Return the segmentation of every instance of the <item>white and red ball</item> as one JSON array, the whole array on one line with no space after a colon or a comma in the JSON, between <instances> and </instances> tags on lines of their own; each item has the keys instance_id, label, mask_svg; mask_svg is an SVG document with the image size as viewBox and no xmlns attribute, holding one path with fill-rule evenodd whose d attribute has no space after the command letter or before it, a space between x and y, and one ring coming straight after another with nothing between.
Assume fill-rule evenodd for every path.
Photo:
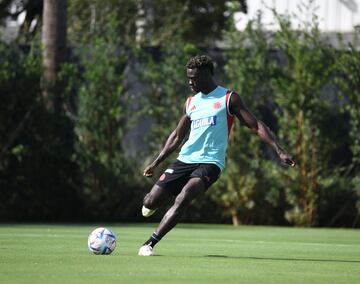
<instances>
[{"instance_id":1,"label":"white and red ball","mask_svg":"<svg viewBox=\"0 0 360 284\"><path fill-rule=\"evenodd\" d=\"M116 237L114 233L110 230L106 228L100 227L91 232L88 238L88 247L90 251L97 255L101 254L105 255L109 255L110 254L115 250L116 246Z\"/></svg>"}]
</instances>

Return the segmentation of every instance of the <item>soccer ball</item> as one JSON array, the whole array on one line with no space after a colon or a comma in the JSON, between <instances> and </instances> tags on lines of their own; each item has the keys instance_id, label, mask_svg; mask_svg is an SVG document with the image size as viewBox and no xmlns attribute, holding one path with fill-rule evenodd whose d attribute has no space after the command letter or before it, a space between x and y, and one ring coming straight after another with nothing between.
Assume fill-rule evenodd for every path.
<instances>
[{"instance_id":1,"label":"soccer ball","mask_svg":"<svg viewBox=\"0 0 360 284\"><path fill-rule=\"evenodd\" d=\"M116 237L114 233L110 230L106 228L100 227L91 232L91 233L88 238L88 247L90 251L97 255L101 254L105 254L106 255L110 254L115 250L116 244Z\"/></svg>"}]
</instances>

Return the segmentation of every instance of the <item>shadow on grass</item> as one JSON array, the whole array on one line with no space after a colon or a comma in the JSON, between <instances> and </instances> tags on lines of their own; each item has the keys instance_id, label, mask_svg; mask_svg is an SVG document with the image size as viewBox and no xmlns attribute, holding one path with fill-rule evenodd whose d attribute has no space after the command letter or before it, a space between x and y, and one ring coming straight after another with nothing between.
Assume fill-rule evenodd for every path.
<instances>
[{"instance_id":1,"label":"shadow on grass","mask_svg":"<svg viewBox=\"0 0 360 284\"><path fill-rule=\"evenodd\" d=\"M219 258L238 259L243 259L262 260L268 260L275 261L273 260L284 261L300 261L319 262L328 262L347 263L360 263L360 261L354 260L339 260L319 259L311 259L291 258L281 258L263 257L243 256L235 256L217 255L206 255L203 257L215 258Z\"/></svg>"}]
</instances>

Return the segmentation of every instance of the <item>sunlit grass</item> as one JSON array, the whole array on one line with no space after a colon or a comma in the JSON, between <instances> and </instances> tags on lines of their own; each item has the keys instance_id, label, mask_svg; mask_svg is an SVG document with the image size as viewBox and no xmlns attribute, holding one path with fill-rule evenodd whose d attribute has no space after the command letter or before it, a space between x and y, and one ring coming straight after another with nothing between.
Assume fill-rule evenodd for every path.
<instances>
[{"instance_id":1,"label":"sunlit grass","mask_svg":"<svg viewBox=\"0 0 360 284\"><path fill-rule=\"evenodd\" d=\"M117 247L113 254L108 256L93 255L87 248L87 236L96 227L104 224L94 225L0 225L0 267L1 283L164 283L168 284L177 283L299 283L360 283L360 230L340 229L308 229L246 226L234 227L226 225L180 225L168 234L155 248L159 256L155 257L138 257L137 253L140 246L154 231L155 225L119 224L106 226L113 230L117 236Z\"/></svg>"}]
</instances>

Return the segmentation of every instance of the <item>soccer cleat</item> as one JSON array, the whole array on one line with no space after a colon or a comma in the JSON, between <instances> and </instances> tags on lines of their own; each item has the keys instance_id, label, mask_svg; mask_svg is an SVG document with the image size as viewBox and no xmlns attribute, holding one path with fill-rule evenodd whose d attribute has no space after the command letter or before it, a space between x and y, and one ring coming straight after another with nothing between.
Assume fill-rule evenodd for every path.
<instances>
[{"instance_id":1,"label":"soccer cleat","mask_svg":"<svg viewBox=\"0 0 360 284\"><path fill-rule=\"evenodd\" d=\"M144 206L142 208L142 215L145 217L149 217L155 213L156 209L149 209Z\"/></svg>"},{"instance_id":2,"label":"soccer cleat","mask_svg":"<svg viewBox=\"0 0 360 284\"><path fill-rule=\"evenodd\" d=\"M154 256L155 254L152 247L148 245L143 245L139 250L138 255L141 256Z\"/></svg>"}]
</instances>

